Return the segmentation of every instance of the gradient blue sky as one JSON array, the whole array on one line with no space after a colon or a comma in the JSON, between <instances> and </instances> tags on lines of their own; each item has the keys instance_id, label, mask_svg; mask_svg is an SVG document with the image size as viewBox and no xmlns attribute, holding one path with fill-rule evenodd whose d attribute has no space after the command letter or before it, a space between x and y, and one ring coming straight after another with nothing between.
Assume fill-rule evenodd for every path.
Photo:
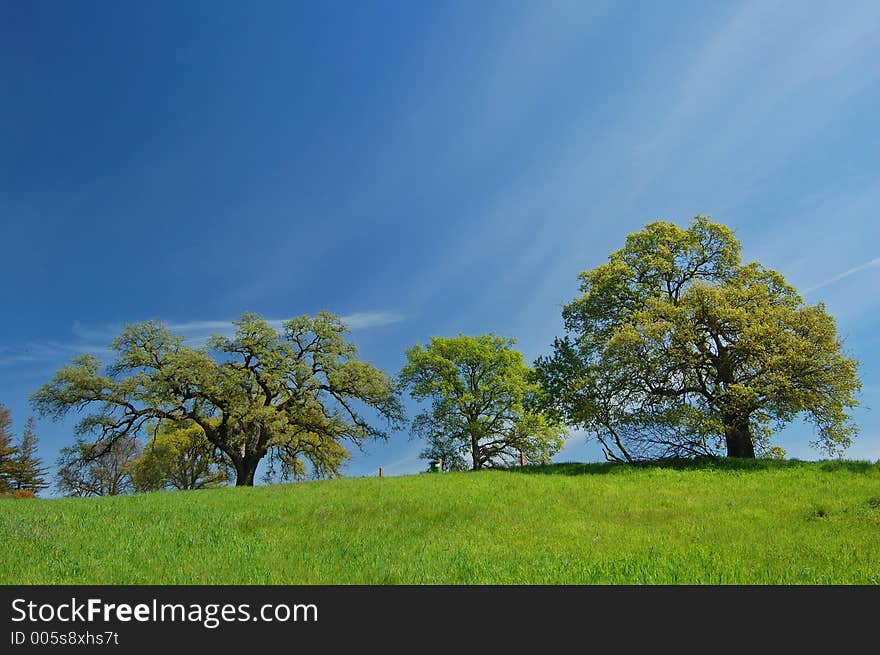
<instances>
[{"instance_id":1,"label":"gradient blue sky","mask_svg":"<svg viewBox=\"0 0 880 655\"><path fill-rule=\"evenodd\" d=\"M246 310L275 320L324 308L350 317L362 355L392 374L403 364L403 349L434 335L493 332L516 337L528 360L541 355L561 330L560 305L576 296L578 272L602 263L630 232L657 218L683 223L701 212L736 229L746 255L782 272L811 302L826 301L850 352L862 361L861 435L847 456L880 460L880 422L871 408L880 395L880 221L880 2L750 2L339 2L333 3L3 2L0 20L0 205L4 321L0 321L0 401L10 407L19 430L30 412L27 397L75 353L101 351L125 322L160 318L194 339L216 331ZM354 457L347 475L373 475L380 464L391 475L421 471L420 444L403 433ZM71 439L71 423L38 422L42 455L48 464ZM791 456L816 460L809 427L794 425L779 440ZM575 436L557 460L595 459L599 451Z\"/></svg>"}]
</instances>

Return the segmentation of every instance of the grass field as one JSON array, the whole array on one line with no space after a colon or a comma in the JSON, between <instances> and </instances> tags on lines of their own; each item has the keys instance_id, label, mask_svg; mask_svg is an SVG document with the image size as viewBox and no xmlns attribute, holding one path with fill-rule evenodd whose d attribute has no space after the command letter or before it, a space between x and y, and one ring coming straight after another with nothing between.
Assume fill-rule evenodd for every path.
<instances>
[{"instance_id":1,"label":"grass field","mask_svg":"<svg viewBox=\"0 0 880 655\"><path fill-rule=\"evenodd\" d=\"M161 493L97 499L20 500L0 502L0 584L406 584L611 583L615 584L842 583L880 584L880 465L864 462L730 461L642 466L568 464L503 471L334 480L257 488Z\"/></svg>"}]
</instances>

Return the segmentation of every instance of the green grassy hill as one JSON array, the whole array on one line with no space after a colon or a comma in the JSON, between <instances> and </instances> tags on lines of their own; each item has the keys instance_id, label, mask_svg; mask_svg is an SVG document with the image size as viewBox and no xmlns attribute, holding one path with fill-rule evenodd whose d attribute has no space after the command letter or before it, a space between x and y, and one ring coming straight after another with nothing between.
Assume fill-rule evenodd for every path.
<instances>
[{"instance_id":1,"label":"green grassy hill","mask_svg":"<svg viewBox=\"0 0 880 655\"><path fill-rule=\"evenodd\" d=\"M880 465L865 462L729 461L641 466L567 464L507 471L336 480L256 488L162 493L98 499L19 500L0 502L0 584L231 584L670 583L847 583L880 584Z\"/></svg>"}]
</instances>

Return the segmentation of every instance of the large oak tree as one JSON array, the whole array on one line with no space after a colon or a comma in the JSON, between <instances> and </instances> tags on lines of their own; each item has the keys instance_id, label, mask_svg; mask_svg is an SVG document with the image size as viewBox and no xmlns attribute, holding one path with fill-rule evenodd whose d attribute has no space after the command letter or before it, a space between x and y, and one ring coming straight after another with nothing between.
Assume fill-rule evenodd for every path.
<instances>
[{"instance_id":1,"label":"large oak tree","mask_svg":"<svg viewBox=\"0 0 880 655\"><path fill-rule=\"evenodd\" d=\"M563 419L596 435L610 459L629 460L656 457L725 453L730 456L750 458L770 451L770 438L774 431L801 415L816 427L813 444L835 455L849 446L856 429L850 415L860 388L856 361L844 354L834 321L822 304L808 305L782 275L759 264L741 262L740 244L729 228L698 215L687 229L668 222L654 222L628 237L623 248L613 253L606 264L580 274L582 294L562 309L567 335L555 341L553 353L536 363L551 406Z\"/></svg>"},{"instance_id":2,"label":"large oak tree","mask_svg":"<svg viewBox=\"0 0 880 655\"><path fill-rule=\"evenodd\" d=\"M378 369L358 358L355 346L346 339L348 329L338 317L324 311L314 316L300 316L284 322L280 332L256 314L246 314L236 323L234 337L213 336L204 348L192 348L157 321L129 325L111 345L117 357L104 371L98 358L82 354L31 397L34 408L42 414L59 418L72 410L95 410L78 423L78 434L95 434L97 444L108 446L121 437L136 434L157 420L198 424L210 444L216 447L236 474L235 485L252 486L258 465L269 453L297 472L307 461L316 475L338 475L349 454L344 441L360 446L369 439L386 437L386 432L369 420L364 412L373 411L393 425L403 420L402 410L390 379Z\"/></svg>"}]
</instances>

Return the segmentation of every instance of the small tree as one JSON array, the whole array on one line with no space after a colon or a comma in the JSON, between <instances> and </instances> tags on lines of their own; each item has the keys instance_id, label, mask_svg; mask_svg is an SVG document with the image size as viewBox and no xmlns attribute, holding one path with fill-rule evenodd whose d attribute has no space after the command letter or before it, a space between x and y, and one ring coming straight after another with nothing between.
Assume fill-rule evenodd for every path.
<instances>
[{"instance_id":1,"label":"small tree","mask_svg":"<svg viewBox=\"0 0 880 655\"><path fill-rule=\"evenodd\" d=\"M413 431L425 439L430 446L421 456L435 460L439 455L453 467L467 453L473 470L516 462L521 451L533 462L546 462L563 446L565 428L535 409L537 397L542 391L519 352L513 349L515 340L489 334L476 337L462 335L452 338L433 337L427 346L418 345L406 351L408 361L401 372L398 383L417 400L431 399L431 409L417 416L413 422Z\"/></svg>"},{"instance_id":2,"label":"small tree","mask_svg":"<svg viewBox=\"0 0 880 655\"><path fill-rule=\"evenodd\" d=\"M221 459L215 453L215 449L206 438L204 432L196 423L182 423L155 426L153 438L145 445L142 455L132 463L131 473L134 486L139 491L148 491L171 488L181 490L188 490L215 487L226 483L230 477Z\"/></svg>"},{"instance_id":3,"label":"small tree","mask_svg":"<svg viewBox=\"0 0 880 655\"><path fill-rule=\"evenodd\" d=\"M5 493L11 491L12 487L12 477L14 474L15 460L17 453L17 449L12 442L11 425L11 418L9 410L0 403L0 493Z\"/></svg>"},{"instance_id":4,"label":"small tree","mask_svg":"<svg viewBox=\"0 0 880 655\"><path fill-rule=\"evenodd\" d=\"M447 471L464 471L470 468L460 440L446 435L421 432L427 443L427 447L420 453L420 458L432 462L442 462L443 469Z\"/></svg>"},{"instance_id":5,"label":"small tree","mask_svg":"<svg viewBox=\"0 0 880 655\"><path fill-rule=\"evenodd\" d=\"M90 443L79 438L74 445L62 449L57 464L56 489L65 495L82 497L89 496L107 496L128 493L134 489L132 477L132 466L141 453L141 446L136 438L129 436L122 436L106 444Z\"/></svg>"},{"instance_id":6,"label":"small tree","mask_svg":"<svg viewBox=\"0 0 880 655\"><path fill-rule=\"evenodd\" d=\"M35 494L49 486L45 477L48 469L42 466L42 460L37 456L38 438L35 428L35 421L33 417L29 417L27 421L17 449L17 453L12 461L12 473L10 477L11 485L14 490L26 490L31 491Z\"/></svg>"}]
</instances>

